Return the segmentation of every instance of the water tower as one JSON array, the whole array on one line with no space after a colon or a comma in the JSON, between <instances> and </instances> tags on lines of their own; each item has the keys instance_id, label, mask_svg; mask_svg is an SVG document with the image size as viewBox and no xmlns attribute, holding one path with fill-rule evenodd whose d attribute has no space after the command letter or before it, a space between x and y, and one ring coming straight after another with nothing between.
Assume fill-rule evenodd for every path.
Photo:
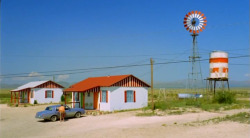
<instances>
[{"instance_id":1,"label":"water tower","mask_svg":"<svg viewBox=\"0 0 250 138\"><path fill-rule=\"evenodd\" d=\"M227 86L229 91L228 73L228 53L223 51L214 51L210 53L210 60L209 58L210 74L208 78L207 77L208 83L208 87L209 91L214 91L214 95L215 94L216 86L216 82L220 82L220 84L222 87L223 90L225 86L224 83L225 82L227 82Z\"/></svg>"},{"instance_id":2,"label":"water tower","mask_svg":"<svg viewBox=\"0 0 250 138\"><path fill-rule=\"evenodd\" d=\"M197 93L197 91L199 87L198 85L201 85L202 80L202 76L200 64L200 58L198 50L197 42L196 37L197 39L198 34L204 30L207 23L206 16L205 18L204 14L199 11L192 11L185 15L184 20L184 26L186 29L186 30L190 32L193 39L193 43L191 56L189 57L191 64L192 68L192 72L188 74L188 88Z\"/></svg>"}]
</instances>

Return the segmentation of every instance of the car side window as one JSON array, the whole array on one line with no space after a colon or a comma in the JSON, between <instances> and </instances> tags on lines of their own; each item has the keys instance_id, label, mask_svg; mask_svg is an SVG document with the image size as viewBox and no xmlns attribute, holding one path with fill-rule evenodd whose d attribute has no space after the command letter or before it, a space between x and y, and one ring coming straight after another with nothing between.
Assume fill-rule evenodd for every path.
<instances>
[{"instance_id":1,"label":"car side window","mask_svg":"<svg viewBox=\"0 0 250 138\"><path fill-rule=\"evenodd\" d=\"M59 107L56 107L56 111L59 111Z\"/></svg>"},{"instance_id":2,"label":"car side window","mask_svg":"<svg viewBox=\"0 0 250 138\"><path fill-rule=\"evenodd\" d=\"M52 111L52 107L46 107L45 111L46 110Z\"/></svg>"},{"instance_id":3,"label":"car side window","mask_svg":"<svg viewBox=\"0 0 250 138\"><path fill-rule=\"evenodd\" d=\"M65 106L65 110L69 110L70 108L67 106Z\"/></svg>"}]
</instances>

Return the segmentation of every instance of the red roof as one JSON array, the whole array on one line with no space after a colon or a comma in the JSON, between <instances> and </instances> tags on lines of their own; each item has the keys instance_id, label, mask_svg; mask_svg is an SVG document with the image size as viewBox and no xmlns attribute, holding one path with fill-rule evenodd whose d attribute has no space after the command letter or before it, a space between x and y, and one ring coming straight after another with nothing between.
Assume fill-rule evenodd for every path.
<instances>
[{"instance_id":1,"label":"red roof","mask_svg":"<svg viewBox=\"0 0 250 138\"><path fill-rule=\"evenodd\" d=\"M117 76L108 76L98 77L94 77L88 78L75 84L64 90L66 92L83 91L84 91L97 87L109 87L114 84L130 76L131 76L135 77L132 75L119 75ZM148 87L150 87L149 85L145 83Z\"/></svg>"}]
</instances>

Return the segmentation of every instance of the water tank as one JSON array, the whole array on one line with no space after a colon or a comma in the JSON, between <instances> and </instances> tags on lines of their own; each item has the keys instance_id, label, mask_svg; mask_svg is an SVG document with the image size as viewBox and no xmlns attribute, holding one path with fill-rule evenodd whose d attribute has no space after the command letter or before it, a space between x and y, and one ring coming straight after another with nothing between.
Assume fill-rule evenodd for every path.
<instances>
[{"instance_id":1,"label":"water tank","mask_svg":"<svg viewBox=\"0 0 250 138\"><path fill-rule=\"evenodd\" d=\"M223 51L214 51L210 53L210 61L209 59L210 67L210 78L228 78L228 53Z\"/></svg>"}]
</instances>

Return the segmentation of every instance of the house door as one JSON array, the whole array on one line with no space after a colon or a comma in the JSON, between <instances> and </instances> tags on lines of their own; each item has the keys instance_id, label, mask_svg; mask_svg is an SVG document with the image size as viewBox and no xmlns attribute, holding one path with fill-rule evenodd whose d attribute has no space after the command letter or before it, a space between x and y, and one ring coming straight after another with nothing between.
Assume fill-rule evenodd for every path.
<instances>
[{"instance_id":1,"label":"house door","mask_svg":"<svg viewBox=\"0 0 250 138\"><path fill-rule=\"evenodd\" d=\"M99 92L94 92L94 109L98 109L98 100Z\"/></svg>"},{"instance_id":2,"label":"house door","mask_svg":"<svg viewBox=\"0 0 250 138\"><path fill-rule=\"evenodd\" d=\"M94 106L93 101L94 93L92 92L89 92L85 93L85 109L93 110L94 108L93 109Z\"/></svg>"}]
</instances>

